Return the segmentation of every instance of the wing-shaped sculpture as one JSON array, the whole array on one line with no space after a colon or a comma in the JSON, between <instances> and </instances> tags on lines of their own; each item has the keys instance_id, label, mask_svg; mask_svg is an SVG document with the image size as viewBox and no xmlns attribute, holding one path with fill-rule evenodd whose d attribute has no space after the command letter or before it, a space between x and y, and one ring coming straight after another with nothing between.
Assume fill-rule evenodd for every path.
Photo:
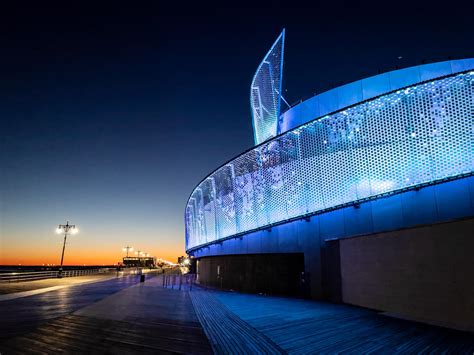
<instances>
[{"instance_id":1,"label":"wing-shaped sculpture","mask_svg":"<svg viewBox=\"0 0 474 355\"><path fill-rule=\"evenodd\" d=\"M252 81L250 95L251 107L253 122L255 144L259 144L277 135L277 126L280 113L280 106L283 66L284 44L285 31L284 29L275 42L258 67Z\"/></svg>"}]
</instances>

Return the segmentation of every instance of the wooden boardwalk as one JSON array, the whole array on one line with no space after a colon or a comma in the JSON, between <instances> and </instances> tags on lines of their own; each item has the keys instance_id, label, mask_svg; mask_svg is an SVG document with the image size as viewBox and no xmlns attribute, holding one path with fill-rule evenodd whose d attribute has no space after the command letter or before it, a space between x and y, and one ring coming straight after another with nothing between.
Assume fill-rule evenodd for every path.
<instances>
[{"instance_id":1,"label":"wooden boardwalk","mask_svg":"<svg viewBox=\"0 0 474 355\"><path fill-rule=\"evenodd\" d=\"M230 311L209 292L196 290L190 293L193 304L200 321L209 339L214 352L218 354L281 354L285 353L281 348L263 334L256 330Z\"/></svg>"},{"instance_id":2,"label":"wooden boardwalk","mask_svg":"<svg viewBox=\"0 0 474 355\"><path fill-rule=\"evenodd\" d=\"M457 331L396 319L381 315L374 311L346 305L341 305L305 300L242 294L226 292L213 292L214 296L231 311L237 315L251 326L269 338L276 344L290 354L327 353L352 353L363 354L372 353L376 354L385 353L408 353L412 354L427 353L474 354L474 334Z\"/></svg>"},{"instance_id":3,"label":"wooden boardwalk","mask_svg":"<svg viewBox=\"0 0 474 355\"><path fill-rule=\"evenodd\" d=\"M272 354L343 353L435 353L474 354L474 334L445 329L387 317L372 311L355 307L290 298L263 296L206 290L196 287L192 291L163 288L162 276L152 277L147 275L146 283L138 283L138 277L118 278L101 282L73 286L22 298L0 301L0 354L20 354L31 353L40 354L63 353L126 354L161 353Z\"/></svg>"},{"instance_id":4,"label":"wooden boardwalk","mask_svg":"<svg viewBox=\"0 0 474 355\"><path fill-rule=\"evenodd\" d=\"M7 315L3 320L0 316L0 328L2 335L0 342L0 354L44 353L60 353L134 354L151 353L212 353L211 347L195 313L187 292L183 292L163 289L159 277L149 279L143 284L137 283L137 277L119 279L88 285L82 285L15 300L0 302L0 310Z\"/></svg>"},{"instance_id":5,"label":"wooden boardwalk","mask_svg":"<svg viewBox=\"0 0 474 355\"><path fill-rule=\"evenodd\" d=\"M73 286L33 296L0 302L0 345L3 340L27 333L35 329L39 326L49 321L71 313L77 310L133 285L138 281L136 277L128 277L114 279L102 282Z\"/></svg>"},{"instance_id":6,"label":"wooden boardwalk","mask_svg":"<svg viewBox=\"0 0 474 355\"><path fill-rule=\"evenodd\" d=\"M194 323L155 318L153 320L137 319L133 323L121 321L73 315L68 315L42 325L32 332L22 336L11 339L2 344L0 350L6 354L16 354L29 353L33 354L70 353L89 354L87 353L108 354L179 353L189 353L208 354L213 353L198 321Z\"/></svg>"}]
</instances>

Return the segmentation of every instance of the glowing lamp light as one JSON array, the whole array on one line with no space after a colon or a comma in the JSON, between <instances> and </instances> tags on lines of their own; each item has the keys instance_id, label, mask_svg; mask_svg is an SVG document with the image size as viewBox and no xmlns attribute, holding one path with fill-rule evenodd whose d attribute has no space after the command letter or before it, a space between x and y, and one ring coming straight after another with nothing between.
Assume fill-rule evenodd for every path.
<instances>
[{"instance_id":1,"label":"glowing lamp light","mask_svg":"<svg viewBox=\"0 0 474 355\"><path fill-rule=\"evenodd\" d=\"M55 234L61 234L62 233L62 229L60 228L56 228L55 232L57 233Z\"/></svg>"},{"instance_id":2,"label":"glowing lamp light","mask_svg":"<svg viewBox=\"0 0 474 355\"><path fill-rule=\"evenodd\" d=\"M71 233L74 234L80 233L79 232L79 228L76 227L72 229Z\"/></svg>"}]
</instances>

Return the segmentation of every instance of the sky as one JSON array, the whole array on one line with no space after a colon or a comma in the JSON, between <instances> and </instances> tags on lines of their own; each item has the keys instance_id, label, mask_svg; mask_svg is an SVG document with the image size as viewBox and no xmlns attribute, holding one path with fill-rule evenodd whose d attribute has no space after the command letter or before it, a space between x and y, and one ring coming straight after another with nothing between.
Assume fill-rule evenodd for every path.
<instances>
[{"instance_id":1,"label":"sky","mask_svg":"<svg viewBox=\"0 0 474 355\"><path fill-rule=\"evenodd\" d=\"M65 257L65 265L113 264L123 257L122 247L126 245L172 261L184 253L184 209L190 192L210 171L254 145L249 100L250 82L259 63L281 31L286 28L284 75L283 86L286 100L292 103L341 84L393 69L428 62L474 56L473 4L469 1L423 2L312 1L194 2L101 2L90 7L83 2L55 4L46 2L18 2L17 8L2 8L0 23L0 264L59 264L63 238L54 233L58 224L68 221L80 227L80 233L69 237Z\"/></svg>"}]
</instances>

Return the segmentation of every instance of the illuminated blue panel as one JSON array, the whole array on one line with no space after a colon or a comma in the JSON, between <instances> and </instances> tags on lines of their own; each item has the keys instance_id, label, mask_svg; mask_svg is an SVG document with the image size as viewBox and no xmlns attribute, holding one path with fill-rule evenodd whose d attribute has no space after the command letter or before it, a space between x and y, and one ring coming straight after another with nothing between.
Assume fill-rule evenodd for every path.
<instances>
[{"instance_id":1,"label":"illuminated blue panel","mask_svg":"<svg viewBox=\"0 0 474 355\"><path fill-rule=\"evenodd\" d=\"M186 222L187 250L225 238L299 217L382 195L473 173L474 169L474 71L452 75L399 90L319 118L267 141L244 153L218 169L198 185L190 197L186 210Z\"/></svg>"},{"instance_id":2,"label":"illuminated blue panel","mask_svg":"<svg viewBox=\"0 0 474 355\"><path fill-rule=\"evenodd\" d=\"M277 130L279 135L316 118L330 113L343 108L381 95L426 81L470 70L474 70L474 58L470 59L451 60L444 62L420 65L412 67L388 72L353 82L314 96L292 107L280 116Z\"/></svg>"},{"instance_id":3,"label":"illuminated blue panel","mask_svg":"<svg viewBox=\"0 0 474 355\"><path fill-rule=\"evenodd\" d=\"M280 115L280 102L282 81L284 42L284 29L258 67L252 81L250 91L250 100L254 132L255 144L259 144L277 135L277 129L278 119Z\"/></svg>"}]
</instances>

